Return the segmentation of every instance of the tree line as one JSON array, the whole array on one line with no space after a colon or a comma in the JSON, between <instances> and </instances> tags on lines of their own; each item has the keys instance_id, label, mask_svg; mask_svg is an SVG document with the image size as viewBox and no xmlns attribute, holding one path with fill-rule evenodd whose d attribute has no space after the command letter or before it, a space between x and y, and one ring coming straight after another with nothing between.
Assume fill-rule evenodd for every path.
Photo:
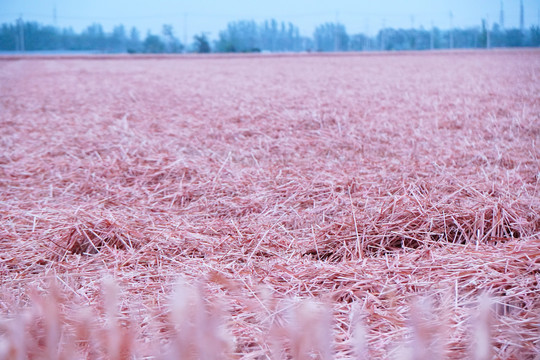
<instances>
[{"instance_id":1,"label":"tree line","mask_svg":"<svg viewBox=\"0 0 540 360\"><path fill-rule=\"evenodd\" d=\"M13 23L3 23L0 28L0 51L87 51L105 53L170 53L249 52L290 52L313 51L321 52L342 51L418 50L460 48L482 48L505 47L540 46L540 26L532 26L528 29L504 28L495 23L490 28L484 20L480 26L461 29L442 30L435 27L431 29L417 28L404 29L382 28L374 37L363 34L348 34L343 24L329 22L317 26L312 37L301 36L298 27L291 23L279 22L272 19L259 23L245 20L230 22L224 30L220 31L216 40L211 41L205 33L195 34L190 44L183 44L176 36L173 26L169 24L163 25L161 33L155 34L148 32L143 38L137 28L126 29L123 25L115 26L111 32L106 32L100 24L95 23L78 33L71 28L60 28L35 22L26 22L19 20Z\"/></svg>"}]
</instances>

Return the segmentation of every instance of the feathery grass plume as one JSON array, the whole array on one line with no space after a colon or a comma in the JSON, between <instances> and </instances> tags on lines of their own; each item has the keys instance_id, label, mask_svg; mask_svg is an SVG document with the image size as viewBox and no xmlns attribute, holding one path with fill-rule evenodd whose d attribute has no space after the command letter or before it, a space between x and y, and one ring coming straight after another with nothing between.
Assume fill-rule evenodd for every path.
<instances>
[{"instance_id":1,"label":"feathery grass plume","mask_svg":"<svg viewBox=\"0 0 540 360\"><path fill-rule=\"evenodd\" d=\"M34 288L29 291L30 305L24 309L16 308L12 309L14 316L3 321L0 332L0 336L3 344L0 358L13 359L39 358L52 359L70 359L76 354L71 335L65 328L65 315L61 308L65 300L56 284L49 281L47 289L43 292Z\"/></svg>"},{"instance_id":2,"label":"feathery grass plume","mask_svg":"<svg viewBox=\"0 0 540 360\"><path fill-rule=\"evenodd\" d=\"M34 306L39 306L39 310L40 316L43 320L43 329L45 340L45 348L43 352L48 359L60 359L70 354L64 354L64 349L62 341L63 333L63 329L65 322L64 316L61 312L60 307L63 302L61 296L60 291L56 283L52 282L49 286L46 295L34 299Z\"/></svg>"},{"instance_id":3,"label":"feathery grass plume","mask_svg":"<svg viewBox=\"0 0 540 360\"><path fill-rule=\"evenodd\" d=\"M113 360L131 359L133 351L134 337L129 318L120 321L121 310L119 306L120 289L116 281L113 277L107 275L103 278L102 285L103 302L105 314L105 322L102 334L103 351L106 357Z\"/></svg>"},{"instance_id":4,"label":"feathery grass plume","mask_svg":"<svg viewBox=\"0 0 540 360\"><path fill-rule=\"evenodd\" d=\"M290 300L286 308L286 312L282 322L273 330L274 352L273 356L276 358L287 358L286 353L294 360L306 360L315 357L321 359L332 359L332 321L330 312L327 306L321 303L311 299L297 300Z\"/></svg>"},{"instance_id":5,"label":"feathery grass plume","mask_svg":"<svg viewBox=\"0 0 540 360\"><path fill-rule=\"evenodd\" d=\"M366 315L361 308L360 304L356 302L353 307L351 313L351 322L352 332L351 336L352 350L355 359L360 360L366 360L370 359L369 353L368 340L368 329L365 322Z\"/></svg>"},{"instance_id":6,"label":"feathery grass plume","mask_svg":"<svg viewBox=\"0 0 540 360\"><path fill-rule=\"evenodd\" d=\"M493 358L492 343L492 332L491 330L494 323L492 307L493 307L493 302L491 297L486 293L482 293L478 299L476 312L472 316L473 327L472 342L472 354L471 358L475 360L488 360Z\"/></svg>"},{"instance_id":7,"label":"feathery grass plume","mask_svg":"<svg viewBox=\"0 0 540 360\"><path fill-rule=\"evenodd\" d=\"M18 313L10 319L1 318L0 329L0 358L3 359L23 360L27 358L27 342L26 325L29 315L28 313Z\"/></svg>"},{"instance_id":8,"label":"feathery grass plume","mask_svg":"<svg viewBox=\"0 0 540 360\"><path fill-rule=\"evenodd\" d=\"M411 304L410 317L408 324L412 337L409 345L411 349L411 360L433 360L444 359L447 357L446 350L446 344L448 341L448 333L444 315L441 314L445 309L435 309L433 305L433 298L429 296L414 298Z\"/></svg>"},{"instance_id":9,"label":"feathery grass plume","mask_svg":"<svg viewBox=\"0 0 540 360\"><path fill-rule=\"evenodd\" d=\"M207 360L230 357L231 340L222 322L222 313L218 304L207 303L198 287L189 284L183 279L179 279L170 301L170 311L169 320L172 333L169 346L165 354L165 359L203 359Z\"/></svg>"},{"instance_id":10,"label":"feathery grass plume","mask_svg":"<svg viewBox=\"0 0 540 360\"><path fill-rule=\"evenodd\" d=\"M70 321L70 326L73 332L73 338L77 348L77 353L80 354L80 358L93 359L101 357L100 343L99 341L103 336L100 332L101 329L97 321L99 319L89 306L74 306L71 310L73 315Z\"/></svg>"}]
</instances>

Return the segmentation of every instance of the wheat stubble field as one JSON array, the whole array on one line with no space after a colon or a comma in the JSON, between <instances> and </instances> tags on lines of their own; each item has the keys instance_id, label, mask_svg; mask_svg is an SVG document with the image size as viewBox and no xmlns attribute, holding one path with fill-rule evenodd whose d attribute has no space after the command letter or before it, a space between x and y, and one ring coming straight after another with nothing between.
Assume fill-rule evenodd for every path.
<instances>
[{"instance_id":1,"label":"wheat stubble field","mask_svg":"<svg viewBox=\"0 0 540 360\"><path fill-rule=\"evenodd\" d=\"M350 55L168 57L0 58L0 358L139 359L163 358L322 359L338 358L453 359L535 359L540 348L540 51L492 51Z\"/></svg>"}]
</instances>

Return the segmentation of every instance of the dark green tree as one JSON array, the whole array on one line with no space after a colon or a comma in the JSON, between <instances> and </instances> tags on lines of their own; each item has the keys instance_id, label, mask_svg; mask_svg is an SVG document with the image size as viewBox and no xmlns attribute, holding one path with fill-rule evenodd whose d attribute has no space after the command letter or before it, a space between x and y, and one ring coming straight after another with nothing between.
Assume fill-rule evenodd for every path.
<instances>
[{"instance_id":1,"label":"dark green tree","mask_svg":"<svg viewBox=\"0 0 540 360\"><path fill-rule=\"evenodd\" d=\"M106 36L101 24L95 23L89 26L81 33L80 40L82 50L94 50L105 51L106 47Z\"/></svg>"},{"instance_id":2,"label":"dark green tree","mask_svg":"<svg viewBox=\"0 0 540 360\"><path fill-rule=\"evenodd\" d=\"M490 32L490 43L491 47L500 47L504 46L504 32L501 28L499 24L495 23L494 23Z\"/></svg>"},{"instance_id":3,"label":"dark green tree","mask_svg":"<svg viewBox=\"0 0 540 360\"><path fill-rule=\"evenodd\" d=\"M151 34L149 31L143 43L142 49L143 47L143 52L148 53L164 53L166 48L165 44L159 37L159 36Z\"/></svg>"},{"instance_id":4,"label":"dark green tree","mask_svg":"<svg viewBox=\"0 0 540 360\"><path fill-rule=\"evenodd\" d=\"M206 35L205 33L201 33L200 35L196 35L193 37L194 41L193 48L194 46L194 51L198 53L210 53L211 51L210 45Z\"/></svg>"},{"instance_id":5,"label":"dark green tree","mask_svg":"<svg viewBox=\"0 0 540 360\"><path fill-rule=\"evenodd\" d=\"M81 46L80 41L80 35L76 33L75 32L72 28L64 28L61 32L60 37L61 45L61 49L66 50L80 50Z\"/></svg>"},{"instance_id":6,"label":"dark green tree","mask_svg":"<svg viewBox=\"0 0 540 360\"><path fill-rule=\"evenodd\" d=\"M524 45L524 35L520 29L510 29L506 31L506 33L505 46L512 47L519 47Z\"/></svg>"},{"instance_id":7,"label":"dark green tree","mask_svg":"<svg viewBox=\"0 0 540 360\"><path fill-rule=\"evenodd\" d=\"M540 26L531 26L530 30L531 40L531 45L536 47L540 46Z\"/></svg>"},{"instance_id":8,"label":"dark green tree","mask_svg":"<svg viewBox=\"0 0 540 360\"><path fill-rule=\"evenodd\" d=\"M125 52L127 49L127 38L125 29L123 25L118 25L113 28L113 31L110 37L110 48L109 50L113 52Z\"/></svg>"},{"instance_id":9,"label":"dark green tree","mask_svg":"<svg viewBox=\"0 0 540 360\"><path fill-rule=\"evenodd\" d=\"M142 51L142 46L140 38L140 34L137 28L133 27L132 27L130 31L130 35L129 38L127 42L127 52L130 53L136 53Z\"/></svg>"},{"instance_id":10,"label":"dark green tree","mask_svg":"<svg viewBox=\"0 0 540 360\"><path fill-rule=\"evenodd\" d=\"M438 49L442 48L442 41L443 37L442 33L440 29L436 27L435 27L431 30L430 35L430 44L432 41L433 47L434 49Z\"/></svg>"},{"instance_id":11,"label":"dark green tree","mask_svg":"<svg viewBox=\"0 0 540 360\"><path fill-rule=\"evenodd\" d=\"M317 52L318 51L347 51L349 48L349 37L347 33L344 25L339 23L327 23L320 25L315 29L314 36L313 35Z\"/></svg>"},{"instance_id":12,"label":"dark green tree","mask_svg":"<svg viewBox=\"0 0 540 360\"><path fill-rule=\"evenodd\" d=\"M246 21L242 21L232 22L227 25L227 29L220 32L219 37L216 43L216 49L220 52L247 52L256 51L260 49L257 23L253 21Z\"/></svg>"},{"instance_id":13,"label":"dark green tree","mask_svg":"<svg viewBox=\"0 0 540 360\"><path fill-rule=\"evenodd\" d=\"M355 51L365 51L370 50L372 45L371 43L371 39L367 36L363 34L355 34L350 37L350 50Z\"/></svg>"},{"instance_id":14,"label":"dark green tree","mask_svg":"<svg viewBox=\"0 0 540 360\"><path fill-rule=\"evenodd\" d=\"M173 53L179 53L183 51L184 47L176 37L175 38L174 31L172 25L166 24L164 24L162 29L162 33L166 40L166 45L165 43L166 51L166 52Z\"/></svg>"},{"instance_id":15,"label":"dark green tree","mask_svg":"<svg viewBox=\"0 0 540 360\"><path fill-rule=\"evenodd\" d=\"M15 51L16 49L17 36L16 35L16 27L12 24L7 24L5 23L1 25L0 32L0 49L6 51Z\"/></svg>"}]
</instances>

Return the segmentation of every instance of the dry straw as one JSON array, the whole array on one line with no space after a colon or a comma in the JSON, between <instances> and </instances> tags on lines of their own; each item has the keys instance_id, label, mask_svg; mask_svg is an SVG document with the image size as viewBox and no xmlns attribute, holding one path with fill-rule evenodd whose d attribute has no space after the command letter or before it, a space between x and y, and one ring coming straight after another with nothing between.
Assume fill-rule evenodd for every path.
<instances>
[{"instance_id":1,"label":"dry straw","mask_svg":"<svg viewBox=\"0 0 540 360\"><path fill-rule=\"evenodd\" d=\"M0 249L0 358L95 359L206 359L229 358L256 359L378 359L537 359L540 349L540 138L540 84L535 77L540 71L538 50L393 55L179 58L144 58L0 59Z\"/></svg>"}]
</instances>

